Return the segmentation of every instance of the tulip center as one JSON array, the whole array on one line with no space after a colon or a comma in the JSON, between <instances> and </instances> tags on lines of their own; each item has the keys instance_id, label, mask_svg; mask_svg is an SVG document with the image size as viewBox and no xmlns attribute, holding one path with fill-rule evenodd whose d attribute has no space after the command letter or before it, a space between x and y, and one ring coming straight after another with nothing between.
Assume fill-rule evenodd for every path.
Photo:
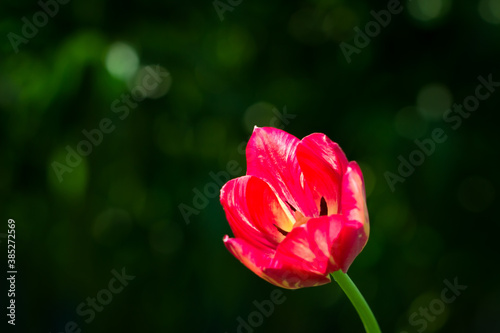
<instances>
[{"instance_id":1,"label":"tulip center","mask_svg":"<svg viewBox=\"0 0 500 333\"><path fill-rule=\"evenodd\" d=\"M328 214L328 209L326 201L323 196L322 198L321 196L320 205L320 216L327 216Z\"/></svg>"},{"instance_id":2,"label":"tulip center","mask_svg":"<svg viewBox=\"0 0 500 333\"><path fill-rule=\"evenodd\" d=\"M293 224L293 228L305 224L309 219L310 218L304 216L301 212L296 210L296 208L291 205L287 200L286 203L289 206L293 213L293 219L294 217L295 221ZM328 209L326 201L323 196L322 198L321 196L320 205L320 216L327 216L328 214ZM273 224L280 233L284 236L285 236L291 231L287 231L283 229L275 224Z\"/></svg>"}]
</instances>

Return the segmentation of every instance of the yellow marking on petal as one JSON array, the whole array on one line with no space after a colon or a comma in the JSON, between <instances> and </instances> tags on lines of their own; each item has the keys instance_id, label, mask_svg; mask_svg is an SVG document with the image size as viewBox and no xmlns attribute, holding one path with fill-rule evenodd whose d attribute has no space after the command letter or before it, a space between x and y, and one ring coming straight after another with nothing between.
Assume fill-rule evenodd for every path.
<instances>
[{"instance_id":1,"label":"yellow marking on petal","mask_svg":"<svg viewBox=\"0 0 500 333\"><path fill-rule=\"evenodd\" d=\"M316 243L325 256L326 257L330 257L330 249L329 249L327 244L328 244L326 236L321 230L316 230L314 237Z\"/></svg>"},{"instance_id":2,"label":"yellow marking on petal","mask_svg":"<svg viewBox=\"0 0 500 333\"><path fill-rule=\"evenodd\" d=\"M295 222L295 218L293 216L290 212L286 203L281 200L281 198L277 197L280 207L274 207L274 209L279 210L279 214L275 214L275 216L283 215L283 212L288 220L283 221L279 221L281 222L281 226L280 227L285 231L290 232ZM289 228L283 228L283 226L287 226ZM275 212L277 211L272 211Z\"/></svg>"},{"instance_id":3,"label":"yellow marking on petal","mask_svg":"<svg viewBox=\"0 0 500 333\"><path fill-rule=\"evenodd\" d=\"M339 207L338 201L335 201L331 200L327 202L328 205L328 209L329 215L338 214L338 205Z\"/></svg>"},{"instance_id":4,"label":"yellow marking on petal","mask_svg":"<svg viewBox=\"0 0 500 333\"><path fill-rule=\"evenodd\" d=\"M336 265L336 263L333 257L331 255L329 259L329 260L332 265Z\"/></svg>"},{"instance_id":5,"label":"yellow marking on petal","mask_svg":"<svg viewBox=\"0 0 500 333\"><path fill-rule=\"evenodd\" d=\"M309 244L298 243L294 248L294 254L306 261L310 262L314 262L316 258L316 254L312 251L308 245Z\"/></svg>"},{"instance_id":6,"label":"yellow marking on petal","mask_svg":"<svg viewBox=\"0 0 500 333\"><path fill-rule=\"evenodd\" d=\"M297 211L295 211L294 214L294 220L295 222L293 226L294 228L304 224L309 220L309 218L304 216L301 212Z\"/></svg>"}]
</instances>

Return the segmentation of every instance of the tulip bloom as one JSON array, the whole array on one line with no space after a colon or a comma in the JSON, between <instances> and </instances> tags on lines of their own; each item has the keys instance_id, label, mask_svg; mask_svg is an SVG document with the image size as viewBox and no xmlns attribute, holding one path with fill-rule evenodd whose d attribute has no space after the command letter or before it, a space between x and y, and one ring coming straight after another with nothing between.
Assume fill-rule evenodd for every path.
<instances>
[{"instance_id":1,"label":"tulip bloom","mask_svg":"<svg viewBox=\"0 0 500 333\"><path fill-rule=\"evenodd\" d=\"M369 223L362 172L355 161L349 162L341 148L324 134L316 133L306 136L301 140L279 129L266 127L262 128L255 127L246 149L247 165L247 175L228 181L221 190L221 202L235 238L224 237L224 244L233 255L257 275L276 286L291 289L322 285L331 281L329 274L341 270L344 274L368 241Z\"/></svg>"}]
</instances>

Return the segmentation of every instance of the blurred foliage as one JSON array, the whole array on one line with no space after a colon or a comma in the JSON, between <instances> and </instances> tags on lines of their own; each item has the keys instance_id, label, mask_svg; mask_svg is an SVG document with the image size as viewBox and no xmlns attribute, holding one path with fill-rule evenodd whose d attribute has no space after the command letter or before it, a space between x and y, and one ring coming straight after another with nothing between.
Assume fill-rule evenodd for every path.
<instances>
[{"instance_id":1,"label":"blurred foliage","mask_svg":"<svg viewBox=\"0 0 500 333\"><path fill-rule=\"evenodd\" d=\"M443 112L475 92L479 75L499 82L500 1L415 0L403 3L402 13L391 15L391 21L347 62L341 49L342 42L354 45L356 26L361 29L391 2L326 0L257 2L246 0L224 12L222 22L212 1L187 2L159 1L41 1L55 15L43 17L40 2L20 0L0 3L0 144L1 232L6 229L8 217L16 220L18 270L17 327L20 332L62 332L67 322L74 321L84 332L133 331L236 332L239 317L246 319L256 308L252 302L267 300L275 287L260 279L233 258L223 246L222 237L231 233L215 191L186 222L179 209L180 203L194 208L195 191L212 191L215 183L210 174L226 170L231 160L245 173L245 157L240 153L254 126L277 125L300 138L313 132L323 132L341 145L350 160L358 160L364 172L371 220L370 242L348 271L372 307L384 332L415 332L423 326L410 324L410 315L440 295L446 278L469 287L426 328L426 332L491 332L500 331L497 240L498 168L498 111L500 91L494 92L455 130L443 120ZM361 322L339 287L331 285L282 293L287 298L254 332L363 332ZM448 137L403 183L397 183L392 193L384 175L387 171L397 173L400 155L407 159L417 147L414 141L429 138L434 128L442 128ZM97 295L123 267L135 277L89 324L76 312L79 304ZM170 74L142 100L129 105L123 97L134 92L151 69ZM85 149L85 131L97 130L106 118L115 129ZM58 176L53 162L67 165L68 149L91 151ZM36 21L40 26L32 38L23 37L24 24ZM12 33L26 39L13 47ZM291 117L275 120L286 111Z\"/></svg>"}]
</instances>

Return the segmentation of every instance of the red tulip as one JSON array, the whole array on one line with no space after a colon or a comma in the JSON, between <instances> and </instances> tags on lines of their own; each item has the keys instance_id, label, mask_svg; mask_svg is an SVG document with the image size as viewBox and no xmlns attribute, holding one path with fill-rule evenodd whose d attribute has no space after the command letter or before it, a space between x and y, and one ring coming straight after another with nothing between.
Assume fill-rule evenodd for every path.
<instances>
[{"instance_id":1,"label":"red tulip","mask_svg":"<svg viewBox=\"0 0 500 333\"><path fill-rule=\"evenodd\" d=\"M321 285L330 282L329 273L341 270L345 273L355 258L362 250L368 240L369 223L362 172L355 161L348 162L342 149L324 134L312 133L301 140L279 129L266 127L262 128L255 127L246 149L247 175L228 181L221 190L221 202L235 238L224 237L224 244L233 255L257 275L276 286L291 289Z\"/></svg>"}]
</instances>

